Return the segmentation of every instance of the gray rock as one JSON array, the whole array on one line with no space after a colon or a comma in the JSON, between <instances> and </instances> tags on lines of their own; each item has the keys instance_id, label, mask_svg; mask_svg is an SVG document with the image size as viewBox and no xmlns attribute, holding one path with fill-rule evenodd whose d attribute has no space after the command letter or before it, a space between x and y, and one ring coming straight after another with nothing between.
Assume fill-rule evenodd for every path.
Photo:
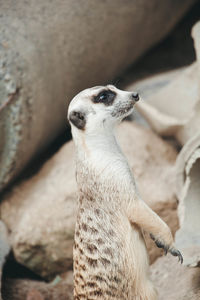
<instances>
[{"instance_id":1,"label":"gray rock","mask_svg":"<svg viewBox=\"0 0 200 300\"><path fill-rule=\"evenodd\" d=\"M4 264L6 260L6 258L10 251L10 245L8 237L8 232L6 227L4 223L0 220L0 300L2 300L2 294L1 296L2 286L2 272Z\"/></svg>"},{"instance_id":2,"label":"gray rock","mask_svg":"<svg viewBox=\"0 0 200 300\"><path fill-rule=\"evenodd\" d=\"M4 223L0 219L0 273L3 268L3 266L6 260L6 258L10 251L10 244L8 236L8 232L6 227Z\"/></svg>"},{"instance_id":3,"label":"gray rock","mask_svg":"<svg viewBox=\"0 0 200 300\"><path fill-rule=\"evenodd\" d=\"M179 211L180 228L176 235L176 246L184 253L184 264L191 266L199 266L200 260L200 217L199 219L200 203L199 199L200 191L200 101L199 77L200 63L200 21L193 27L192 34L194 40L194 44L196 52L197 61L190 66L181 71L168 85L158 90L155 94L150 96L147 103L141 101L137 106L139 110L149 123L154 130L161 135L172 136L183 146L178 156L176 164L176 193L179 200Z\"/></svg>"},{"instance_id":4,"label":"gray rock","mask_svg":"<svg viewBox=\"0 0 200 300\"><path fill-rule=\"evenodd\" d=\"M36 175L15 186L10 192L6 194L0 207L2 218L7 225L10 231L10 238L15 256L18 261L43 277L50 278L56 274L64 272L72 266L72 253L74 229L77 205L76 186L73 162L73 143L69 142L62 147L50 160L46 162ZM176 213L176 200L174 196L174 164L177 153L171 146L149 130L142 127L131 122L123 122L119 128L119 141L129 161L135 175L141 195L144 199L169 225L175 231L178 226L178 221ZM155 246L148 243L148 247L152 262L160 254Z\"/></svg>"},{"instance_id":5,"label":"gray rock","mask_svg":"<svg viewBox=\"0 0 200 300\"><path fill-rule=\"evenodd\" d=\"M109 81L121 72L153 45L164 37L196 0L171 1L147 0L117 0L113 1L109 0L101 1L86 0L81 2L72 0L66 1L59 0L53 1L30 1L22 0L16 1L8 0L0 2L0 21L1 25L0 38L1 42L0 51L0 163L0 190L4 188L24 167L32 158L55 138L65 127L66 111L66 105L75 94L83 88Z\"/></svg>"},{"instance_id":6,"label":"gray rock","mask_svg":"<svg viewBox=\"0 0 200 300\"><path fill-rule=\"evenodd\" d=\"M200 140L200 89L199 85L200 81L199 79L200 71L200 22L197 22L193 28L192 33L197 59L197 70L196 74L198 90L198 100L194 106L192 115L185 127L182 133L186 132L185 136L189 137L178 157L176 166L177 170L177 194L180 202L178 212L179 212L180 228L176 235L176 243L182 251L185 258L184 263L188 266L196 267L200 265L200 213Z\"/></svg>"},{"instance_id":7,"label":"gray rock","mask_svg":"<svg viewBox=\"0 0 200 300\"><path fill-rule=\"evenodd\" d=\"M172 257L168 253L168 256L159 258L151 267L151 276L154 283L157 289L159 295L158 300L200 300L200 291L199 282L200 272L200 268L191 268L185 267L178 262L177 258Z\"/></svg>"}]
</instances>

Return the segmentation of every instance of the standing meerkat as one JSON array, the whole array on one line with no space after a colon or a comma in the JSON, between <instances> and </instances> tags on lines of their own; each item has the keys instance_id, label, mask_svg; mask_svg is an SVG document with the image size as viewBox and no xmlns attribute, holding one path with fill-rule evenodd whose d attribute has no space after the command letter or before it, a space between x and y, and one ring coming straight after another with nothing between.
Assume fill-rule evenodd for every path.
<instances>
[{"instance_id":1,"label":"standing meerkat","mask_svg":"<svg viewBox=\"0 0 200 300\"><path fill-rule=\"evenodd\" d=\"M127 161L116 140L114 132L115 125L132 112L135 102L139 100L138 94L120 90L111 85L99 86L84 90L74 97L69 106L68 117L71 124L76 151L76 175L79 197L79 204L75 232L75 239L73 252L74 270L74 299L90 299L151 300L157 299L157 294L148 276L148 256L143 236L143 231L148 232L157 245L173 255L178 256L182 263L181 253L173 245L173 239L169 227L143 202L138 193L134 179Z\"/></svg>"}]
</instances>

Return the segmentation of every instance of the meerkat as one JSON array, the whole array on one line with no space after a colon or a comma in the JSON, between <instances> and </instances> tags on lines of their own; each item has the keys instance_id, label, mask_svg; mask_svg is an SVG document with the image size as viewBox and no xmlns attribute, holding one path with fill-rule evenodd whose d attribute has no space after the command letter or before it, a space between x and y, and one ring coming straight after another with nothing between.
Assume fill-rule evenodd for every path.
<instances>
[{"instance_id":1,"label":"meerkat","mask_svg":"<svg viewBox=\"0 0 200 300\"><path fill-rule=\"evenodd\" d=\"M134 104L140 99L138 94L120 90L110 84L106 86L97 86L83 91L74 97L69 106L68 113L68 119L71 125L72 133L76 151L76 177L78 189L79 201L75 233L75 238L73 251L74 273L74 299L88 299L152 300L157 299L157 293L149 278L148 271L149 265L147 252L143 235L144 231L148 233L158 246L182 260L182 255L173 245L173 239L169 227L162 221L158 215L149 208L141 198L137 189L134 178L127 161L118 144L115 135L115 126L132 112Z\"/></svg>"}]
</instances>

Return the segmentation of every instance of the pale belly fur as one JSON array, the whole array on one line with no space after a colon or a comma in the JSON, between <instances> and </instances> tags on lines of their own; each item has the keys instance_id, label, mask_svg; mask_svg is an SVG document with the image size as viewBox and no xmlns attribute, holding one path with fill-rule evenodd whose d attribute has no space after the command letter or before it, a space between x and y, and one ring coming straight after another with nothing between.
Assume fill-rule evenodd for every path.
<instances>
[{"instance_id":1,"label":"pale belly fur","mask_svg":"<svg viewBox=\"0 0 200 300\"><path fill-rule=\"evenodd\" d=\"M106 207L106 210L95 203L86 206L81 205L78 213L75 234L75 241L73 253L74 259L74 299L92 299L151 300L157 299L155 291L151 283L148 279L148 260L145 243L142 234L138 229L133 227L126 216L122 211Z\"/></svg>"}]
</instances>

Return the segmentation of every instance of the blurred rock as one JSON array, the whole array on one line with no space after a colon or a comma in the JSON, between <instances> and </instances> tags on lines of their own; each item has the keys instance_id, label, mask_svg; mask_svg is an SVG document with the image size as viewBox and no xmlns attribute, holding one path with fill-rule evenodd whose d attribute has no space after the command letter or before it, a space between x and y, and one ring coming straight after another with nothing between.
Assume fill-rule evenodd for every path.
<instances>
[{"instance_id":1,"label":"blurred rock","mask_svg":"<svg viewBox=\"0 0 200 300\"><path fill-rule=\"evenodd\" d=\"M184 264L188 266L197 267L200 263L200 200L199 202L200 194L200 132L185 145L181 151L177 159L176 167L177 175L177 187L176 187L179 200L178 212L180 223L180 229L176 233L176 243L177 247L181 250L184 256Z\"/></svg>"},{"instance_id":2,"label":"blurred rock","mask_svg":"<svg viewBox=\"0 0 200 300\"><path fill-rule=\"evenodd\" d=\"M26 299L27 300L44 300L44 299L41 294L37 289L31 289L28 293Z\"/></svg>"},{"instance_id":3,"label":"blurred rock","mask_svg":"<svg viewBox=\"0 0 200 300\"><path fill-rule=\"evenodd\" d=\"M182 135L187 137L187 140L178 156L176 165L177 183L176 191L180 202L178 210L180 222L180 229L176 234L176 243L183 253L185 259L184 261L185 265L196 267L200 265L200 220L199 215L200 207L200 203L199 199L200 195L200 84L200 30L200 22L196 23L192 30L192 34L197 57L196 84L198 88L198 97L196 102L193 106L193 110L188 117L188 121L182 129Z\"/></svg>"},{"instance_id":4,"label":"blurred rock","mask_svg":"<svg viewBox=\"0 0 200 300\"><path fill-rule=\"evenodd\" d=\"M173 80L177 78L177 76L187 67L182 67L177 69L169 70L157 74L149 75L149 76L145 78L129 84L125 86L126 89L131 91L136 90L144 100L148 102L148 99L154 96L158 91L162 90L162 88L167 87Z\"/></svg>"},{"instance_id":5,"label":"blurred rock","mask_svg":"<svg viewBox=\"0 0 200 300\"><path fill-rule=\"evenodd\" d=\"M185 258L184 264L190 266L199 266L200 260L200 217L199 219L200 203L199 199L200 191L200 80L200 22L197 22L192 30L192 36L194 40L194 46L196 53L197 61L190 66L178 71L173 80L162 88L157 89L155 93L150 93L147 103L141 101L137 105L137 109L148 122L152 129L161 135L172 136L179 142L179 145L183 146L177 158L176 165L176 193L179 200L179 205L178 209L180 225L180 229L176 234L176 245L182 252ZM147 85L152 85L152 77L148 80L144 81L139 85L145 90ZM158 75L152 86L159 86Z\"/></svg>"},{"instance_id":6,"label":"blurred rock","mask_svg":"<svg viewBox=\"0 0 200 300\"><path fill-rule=\"evenodd\" d=\"M1 1L0 8L1 29L0 34L1 45L0 64L0 117L0 190L4 188L24 167L29 161L58 135L65 128L66 105L77 92L86 87L107 82L119 74L148 49L167 35L172 28L196 0L168 1L126 0L125 5L123 0L107 1L99 1L87 0L80 5L79 1L70 0L66 1L59 0L53 1L28 1L23 0L17 1Z\"/></svg>"},{"instance_id":7,"label":"blurred rock","mask_svg":"<svg viewBox=\"0 0 200 300\"><path fill-rule=\"evenodd\" d=\"M73 276L72 272L67 272L65 275L64 273L58 282L53 281L49 283L33 280L23 279L6 279L3 286L2 290L3 298L5 300L58 300L73 300Z\"/></svg>"},{"instance_id":8,"label":"blurred rock","mask_svg":"<svg viewBox=\"0 0 200 300\"><path fill-rule=\"evenodd\" d=\"M76 195L76 186L73 162L73 143L69 142L62 147L60 151L47 162L36 175L16 186L6 197L2 204L1 209L2 219L5 219L9 229L11 230L11 241L16 259L30 269L44 277L52 275L58 272L63 272L72 267L72 252L74 228L75 224L77 202Z\"/></svg>"},{"instance_id":9,"label":"blurred rock","mask_svg":"<svg viewBox=\"0 0 200 300\"><path fill-rule=\"evenodd\" d=\"M1 271L6 260L6 258L10 251L10 244L8 236L8 231L4 223L1 219L0 222L0 271Z\"/></svg>"},{"instance_id":10,"label":"blurred rock","mask_svg":"<svg viewBox=\"0 0 200 300\"><path fill-rule=\"evenodd\" d=\"M198 88L198 66L196 62L190 66L181 70L178 70L174 79L168 84L162 88L158 89L155 93L150 94L147 102L141 101L137 105L137 109L147 121L153 130L160 135L175 137L180 144L183 145L193 136L195 131L197 131L200 125L199 118L194 118L195 107L199 101ZM193 124L191 125L191 120Z\"/></svg>"},{"instance_id":11,"label":"blurred rock","mask_svg":"<svg viewBox=\"0 0 200 300\"><path fill-rule=\"evenodd\" d=\"M161 42L154 47L133 64L118 80L118 84L123 89L128 86L136 83L135 87L139 88L140 95L146 98L168 84L173 78L177 71L191 64L196 60L196 56L192 38L191 35L192 26L200 19L200 3L198 0L193 7L175 27L171 33Z\"/></svg>"},{"instance_id":12,"label":"blurred rock","mask_svg":"<svg viewBox=\"0 0 200 300\"><path fill-rule=\"evenodd\" d=\"M200 268L191 268L185 267L178 262L177 258L173 257L168 254L167 257L162 257L157 260L151 267L151 276L154 283L157 289L159 296L159 300L200 300L200 289L199 285L200 273Z\"/></svg>"},{"instance_id":13,"label":"blurred rock","mask_svg":"<svg viewBox=\"0 0 200 300\"><path fill-rule=\"evenodd\" d=\"M15 256L18 261L43 277L51 277L55 274L64 272L72 266L72 252L74 228L76 213L77 202L76 197L76 187L73 160L73 145L70 141L62 147L50 160L46 162L39 172L31 178L15 186L10 192L5 195L4 200L1 205L1 215L8 227L11 233L10 237ZM174 232L178 226L176 211L176 200L174 194L174 164L177 154L171 145L164 141L153 133L153 132L134 123L125 121L120 125L118 134L120 143L127 157L135 176L141 194L144 200L167 222ZM150 254L152 262L160 254L154 244Z\"/></svg>"},{"instance_id":14,"label":"blurred rock","mask_svg":"<svg viewBox=\"0 0 200 300\"><path fill-rule=\"evenodd\" d=\"M0 300L2 300L1 294L2 286L2 273L4 264L6 260L6 258L10 251L10 245L8 237L8 232L6 227L4 223L0 220Z\"/></svg>"}]
</instances>

